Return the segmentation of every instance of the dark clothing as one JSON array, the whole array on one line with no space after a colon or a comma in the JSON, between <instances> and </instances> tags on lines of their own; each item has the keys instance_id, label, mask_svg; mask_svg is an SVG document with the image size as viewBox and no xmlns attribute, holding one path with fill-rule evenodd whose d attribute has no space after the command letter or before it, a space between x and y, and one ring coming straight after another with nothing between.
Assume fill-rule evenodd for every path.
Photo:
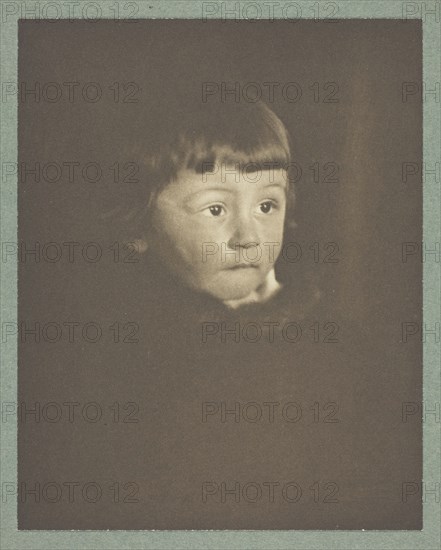
<instances>
[{"instance_id":1,"label":"dark clothing","mask_svg":"<svg viewBox=\"0 0 441 550\"><path fill-rule=\"evenodd\" d=\"M100 529L393 529L403 525L403 515L408 529L421 528L421 498L402 499L402 484L421 480L420 461L407 450L420 448L421 426L402 422L401 403L415 401L421 382L417 373L403 376L403 365L418 355L393 342L385 343L343 319L334 319L325 302L308 283L286 285L269 303L230 310L216 300L183 287L151 259L115 279L114 291L107 289L109 325L120 318L123 336L129 334L124 322L139 323L138 342L90 346L81 353L75 350L66 387L76 387L85 401L120 402L120 422L74 424L61 430L52 442L52 468L71 478L100 481L119 480L122 499L131 494L132 486L123 488L128 481L138 485L137 503L101 501L88 508L71 503L45 521L49 528L80 528ZM35 510L28 524L30 528L39 519ZM95 307L102 303L103 295L95 297ZM125 405L134 402L137 412Z\"/></svg>"}]
</instances>

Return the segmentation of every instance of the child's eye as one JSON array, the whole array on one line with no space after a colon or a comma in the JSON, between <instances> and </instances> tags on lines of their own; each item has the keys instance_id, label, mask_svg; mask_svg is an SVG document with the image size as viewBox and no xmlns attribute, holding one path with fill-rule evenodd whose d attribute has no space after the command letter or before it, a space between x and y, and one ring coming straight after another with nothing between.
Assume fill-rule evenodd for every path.
<instances>
[{"instance_id":1,"label":"child's eye","mask_svg":"<svg viewBox=\"0 0 441 550\"><path fill-rule=\"evenodd\" d=\"M218 217L222 216L225 212L224 207L221 205L217 204L208 207L203 211L204 215L211 217Z\"/></svg>"},{"instance_id":2,"label":"child's eye","mask_svg":"<svg viewBox=\"0 0 441 550\"><path fill-rule=\"evenodd\" d=\"M270 213L273 209L277 208L277 204L274 201L270 200L272 201L267 201L260 203L259 207L259 211L264 214L266 214Z\"/></svg>"}]
</instances>

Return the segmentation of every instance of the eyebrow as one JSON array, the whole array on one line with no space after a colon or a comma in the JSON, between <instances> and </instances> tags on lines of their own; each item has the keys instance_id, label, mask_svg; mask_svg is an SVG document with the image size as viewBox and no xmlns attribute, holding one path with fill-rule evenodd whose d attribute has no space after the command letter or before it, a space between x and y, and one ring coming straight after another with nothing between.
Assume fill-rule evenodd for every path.
<instances>
[{"instance_id":1,"label":"eyebrow","mask_svg":"<svg viewBox=\"0 0 441 550\"><path fill-rule=\"evenodd\" d=\"M196 191L188 195L184 200L184 204L186 205L195 199L197 200L199 196L203 195L205 193L213 191L215 192L218 191L230 194L231 194L235 193L231 190L220 187L211 187L209 188L204 189L197 191Z\"/></svg>"},{"instance_id":2,"label":"eyebrow","mask_svg":"<svg viewBox=\"0 0 441 550\"><path fill-rule=\"evenodd\" d=\"M186 203L204 193L211 192L221 192L230 194L234 194L235 192L234 190L230 189L217 185L213 186L208 186L203 189L194 192L189 195L185 198L185 203ZM285 181L274 181L263 186L261 190L266 189L273 187L276 187L285 191L287 186Z\"/></svg>"},{"instance_id":3,"label":"eyebrow","mask_svg":"<svg viewBox=\"0 0 441 550\"><path fill-rule=\"evenodd\" d=\"M230 194L234 194L235 191L227 188L218 186L217 185L212 187L208 186L205 188L194 192L189 195L188 200L192 198L203 193L214 191L215 192L221 192ZM276 187L285 190L286 186L285 182L274 182L266 185L261 188L263 189L267 189L271 187Z\"/></svg>"},{"instance_id":4,"label":"eyebrow","mask_svg":"<svg viewBox=\"0 0 441 550\"><path fill-rule=\"evenodd\" d=\"M193 194L199 193L205 191L219 191L231 193L234 193L234 190L228 189L224 187L216 185L214 186L207 185L203 190L197 191ZM286 181L281 181L275 180L277 181L271 182L263 186L262 189L265 189L269 187L278 187L285 188L286 186ZM250 184L257 183L252 181L251 181Z\"/></svg>"},{"instance_id":5,"label":"eyebrow","mask_svg":"<svg viewBox=\"0 0 441 550\"><path fill-rule=\"evenodd\" d=\"M268 184L264 186L263 185L263 189L265 189L269 187L279 187L284 188L286 187L286 183L285 181L281 182L282 181L277 181Z\"/></svg>"},{"instance_id":6,"label":"eyebrow","mask_svg":"<svg viewBox=\"0 0 441 550\"><path fill-rule=\"evenodd\" d=\"M215 186L211 187L212 186L208 186L203 189L197 191L191 194L192 195L196 195L204 192L211 191L217 191L224 192L232 194L234 193L234 190L228 189L224 188L226 187Z\"/></svg>"}]
</instances>

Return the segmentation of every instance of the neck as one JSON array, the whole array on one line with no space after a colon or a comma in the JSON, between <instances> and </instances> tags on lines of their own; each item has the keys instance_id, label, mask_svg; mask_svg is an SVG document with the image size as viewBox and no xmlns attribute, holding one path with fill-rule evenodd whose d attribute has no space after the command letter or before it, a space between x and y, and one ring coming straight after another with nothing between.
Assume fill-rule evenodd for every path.
<instances>
[{"instance_id":1,"label":"neck","mask_svg":"<svg viewBox=\"0 0 441 550\"><path fill-rule=\"evenodd\" d=\"M224 301L224 304L231 309L236 309L241 306L256 303L261 303L265 302L274 296L281 288L281 284L276 280L274 267L267 275L263 283L248 295L246 297L235 300Z\"/></svg>"}]
</instances>

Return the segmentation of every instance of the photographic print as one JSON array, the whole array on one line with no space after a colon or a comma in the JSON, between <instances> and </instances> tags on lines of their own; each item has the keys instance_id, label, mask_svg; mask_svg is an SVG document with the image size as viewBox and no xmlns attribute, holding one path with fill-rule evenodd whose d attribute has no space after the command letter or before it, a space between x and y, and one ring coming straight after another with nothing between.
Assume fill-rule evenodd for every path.
<instances>
[{"instance_id":1,"label":"photographic print","mask_svg":"<svg viewBox=\"0 0 441 550\"><path fill-rule=\"evenodd\" d=\"M2 7L2 240L2 511L6 548L327 548L437 548L439 507L439 255L439 12L417 2L237 2L140 2L6 3Z\"/></svg>"}]
</instances>

